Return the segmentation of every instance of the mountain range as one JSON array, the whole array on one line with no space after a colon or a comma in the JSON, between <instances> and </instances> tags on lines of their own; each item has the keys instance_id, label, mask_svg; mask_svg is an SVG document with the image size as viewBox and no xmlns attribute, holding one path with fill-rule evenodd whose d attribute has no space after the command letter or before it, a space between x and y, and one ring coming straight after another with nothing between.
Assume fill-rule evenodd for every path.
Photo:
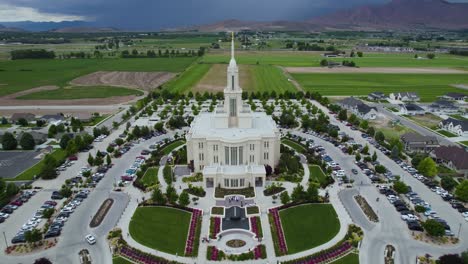
<instances>
[{"instance_id":1,"label":"mountain range","mask_svg":"<svg viewBox=\"0 0 468 264\"><path fill-rule=\"evenodd\" d=\"M392 0L391 2L379 5L367 5L349 9L341 10L328 14L316 17L306 21L293 22L289 21L255 22L250 21L228 20L212 24L199 26L192 28L205 32L211 32L247 29L256 30L266 30L270 31L279 30L309 31L324 30L390 30L427 29L446 29L455 30L468 29L468 3L452 3L442 0Z\"/></svg>"},{"instance_id":2,"label":"mountain range","mask_svg":"<svg viewBox=\"0 0 468 264\"><path fill-rule=\"evenodd\" d=\"M347 30L419 30L436 29L457 30L468 29L468 3L451 3L444 0L393 0L388 3L362 6L348 9L343 9L323 15L314 17L305 21L271 21L267 22L249 21L243 21L232 19L205 25L194 26L167 30L168 31L195 30L206 32L237 31L244 29L268 31L306 31ZM94 22L78 21L44 22L20 21L22 22L0 22L0 32L31 31L45 31L67 33L98 32L115 32L120 30L110 27L101 27Z\"/></svg>"}]
</instances>

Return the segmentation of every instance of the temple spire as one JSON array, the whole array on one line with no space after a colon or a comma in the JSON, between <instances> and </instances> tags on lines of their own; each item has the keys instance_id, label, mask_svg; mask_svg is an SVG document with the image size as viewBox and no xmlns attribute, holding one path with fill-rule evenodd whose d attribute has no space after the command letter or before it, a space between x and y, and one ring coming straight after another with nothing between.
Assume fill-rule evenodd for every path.
<instances>
[{"instance_id":1,"label":"temple spire","mask_svg":"<svg viewBox=\"0 0 468 264\"><path fill-rule=\"evenodd\" d=\"M234 48L235 50L234 45L234 32L232 32L232 36L231 51L231 59L234 59Z\"/></svg>"}]
</instances>

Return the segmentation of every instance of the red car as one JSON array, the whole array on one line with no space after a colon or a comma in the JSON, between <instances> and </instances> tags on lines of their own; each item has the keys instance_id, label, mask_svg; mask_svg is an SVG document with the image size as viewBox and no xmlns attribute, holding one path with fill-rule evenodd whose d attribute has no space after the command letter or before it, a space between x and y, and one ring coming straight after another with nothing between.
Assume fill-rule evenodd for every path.
<instances>
[{"instance_id":1,"label":"red car","mask_svg":"<svg viewBox=\"0 0 468 264\"><path fill-rule=\"evenodd\" d=\"M10 203L10 204L18 206L20 206L24 203L20 200L16 200Z\"/></svg>"},{"instance_id":2,"label":"red car","mask_svg":"<svg viewBox=\"0 0 468 264\"><path fill-rule=\"evenodd\" d=\"M126 175L122 176L121 175L121 180L124 181L132 181L133 179L133 177Z\"/></svg>"},{"instance_id":3,"label":"red car","mask_svg":"<svg viewBox=\"0 0 468 264\"><path fill-rule=\"evenodd\" d=\"M77 156L73 156L75 155L68 157L68 160L73 161L74 161L78 160Z\"/></svg>"},{"instance_id":4,"label":"red car","mask_svg":"<svg viewBox=\"0 0 468 264\"><path fill-rule=\"evenodd\" d=\"M54 206L58 205L57 204L57 202L49 200L50 201L47 201L43 204L48 204Z\"/></svg>"}]
</instances>

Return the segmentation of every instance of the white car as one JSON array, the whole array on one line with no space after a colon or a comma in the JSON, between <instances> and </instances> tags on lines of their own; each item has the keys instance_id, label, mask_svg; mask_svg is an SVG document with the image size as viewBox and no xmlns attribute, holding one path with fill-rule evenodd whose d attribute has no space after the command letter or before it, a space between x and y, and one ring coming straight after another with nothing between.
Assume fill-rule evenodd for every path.
<instances>
[{"instance_id":1,"label":"white car","mask_svg":"<svg viewBox=\"0 0 468 264\"><path fill-rule=\"evenodd\" d=\"M9 216L9 214L5 213L1 213L0 211L0 217L4 218L8 218Z\"/></svg>"},{"instance_id":2,"label":"white car","mask_svg":"<svg viewBox=\"0 0 468 264\"><path fill-rule=\"evenodd\" d=\"M90 234L87 234L85 238L88 243L88 244L92 245L96 243L96 240L94 236Z\"/></svg>"},{"instance_id":3,"label":"white car","mask_svg":"<svg viewBox=\"0 0 468 264\"><path fill-rule=\"evenodd\" d=\"M426 216L433 216L437 215L437 212L430 210L428 211L427 211L423 214Z\"/></svg>"},{"instance_id":4,"label":"white car","mask_svg":"<svg viewBox=\"0 0 468 264\"><path fill-rule=\"evenodd\" d=\"M417 216L410 214L406 215L403 215L401 216L402 220L409 221L416 221L420 219Z\"/></svg>"}]
</instances>

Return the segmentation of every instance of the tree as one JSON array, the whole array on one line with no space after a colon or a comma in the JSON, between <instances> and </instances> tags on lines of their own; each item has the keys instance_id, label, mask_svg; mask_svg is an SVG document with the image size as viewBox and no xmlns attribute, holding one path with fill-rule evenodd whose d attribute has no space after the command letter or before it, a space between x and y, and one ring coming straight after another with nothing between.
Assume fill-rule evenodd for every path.
<instances>
[{"instance_id":1,"label":"tree","mask_svg":"<svg viewBox=\"0 0 468 264\"><path fill-rule=\"evenodd\" d=\"M369 128L369 124L367 120L363 120L360 124L360 126L362 129L367 130Z\"/></svg>"},{"instance_id":2,"label":"tree","mask_svg":"<svg viewBox=\"0 0 468 264\"><path fill-rule=\"evenodd\" d=\"M356 153L355 158L355 159L358 163L361 159L361 157L360 153Z\"/></svg>"},{"instance_id":3,"label":"tree","mask_svg":"<svg viewBox=\"0 0 468 264\"><path fill-rule=\"evenodd\" d=\"M167 199L170 204L175 204L178 199L178 197L177 193L175 189L172 185L168 185L166 189L166 195Z\"/></svg>"},{"instance_id":4,"label":"tree","mask_svg":"<svg viewBox=\"0 0 468 264\"><path fill-rule=\"evenodd\" d=\"M61 190L60 188L60 193L63 197L67 198L71 197L72 193L72 190L67 186L62 186Z\"/></svg>"},{"instance_id":5,"label":"tree","mask_svg":"<svg viewBox=\"0 0 468 264\"><path fill-rule=\"evenodd\" d=\"M367 134L369 134L369 136L374 137L375 135L375 128L371 126L369 126L367 130Z\"/></svg>"},{"instance_id":6,"label":"tree","mask_svg":"<svg viewBox=\"0 0 468 264\"><path fill-rule=\"evenodd\" d=\"M71 138L69 134L64 134L61 138L59 145L60 145L61 149L65 150L67 148L69 141L70 143Z\"/></svg>"},{"instance_id":7,"label":"tree","mask_svg":"<svg viewBox=\"0 0 468 264\"><path fill-rule=\"evenodd\" d=\"M35 243L40 241L41 239L42 241L42 235L41 231L35 228L30 231L26 231L24 235L26 242L31 243Z\"/></svg>"},{"instance_id":8,"label":"tree","mask_svg":"<svg viewBox=\"0 0 468 264\"><path fill-rule=\"evenodd\" d=\"M439 258L436 263L441 264L464 264L468 263L457 254L448 254L440 257Z\"/></svg>"},{"instance_id":9,"label":"tree","mask_svg":"<svg viewBox=\"0 0 468 264\"><path fill-rule=\"evenodd\" d=\"M88 161L87 159L89 165L92 166L94 165L95 161L95 160L91 154L92 153L89 153L88 157Z\"/></svg>"},{"instance_id":10,"label":"tree","mask_svg":"<svg viewBox=\"0 0 468 264\"><path fill-rule=\"evenodd\" d=\"M363 148L361 152L363 154L368 155L369 153L369 146L366 144Z\"/></svg>"},{"instance_id":11,"label":"tree","mask_svg":"<svg viewBox=\"0 0 468 264\"><path fill-rule=\"evenodd\" d=\"M52 264L52 262L48 259L43 257L43 258L36 259L33 264Z\"/></svg>"},{"instance_id":12,"label":"tree","mask_svg":"<svg viewBox=\"0 0 468 264\"><path fill-rule=\"evenodd\" d=\"M392 148L391 153L391 157L394 159L398 159L399 157L400 151L399 149L396 145Z\"/></svg>"},{"instance_id":13,"label":"tree","mask_svg":"<svg viewBox=\"0 0 468 264\"><path fill-rule=\"evenodd\" d=\"M432 219L430 219L425 222L422 223L423 228L425 229L428 235L436 237L440 237L444 235L445 235L445 229L443 225L439 222Z\"/></svg>"},{"instance_id":14,"label":"tree","mask_svg":"<svg viewBox=\"0 0 468 264\"><path fill-rule=\"evenodd\" d=\"M409 188L404 182L400 181L395 181L393 184L393 188L397 193L401 194L405 194L409 192Z\"/></svg>"},{"instance_id":15,"label":"tree","mask_svg":"<svg viewBox=\"0 0 468 264\"><path fill-rule=\"evenodd\" d=\"M435 54L433 53L429 53L428 55L427 53L427 58L432 60L433 59L435 58Z\"/></svg>"},{"instance_id":16,"label":"tree","mask_svg":"<svg viewBox=\"0 0 468 264\"><path fill-rule=\"evenodd\" d=\"M357 56L359 57L363 57L363 52L361 51L357 51Z\"/></svg>"},{"instance_id":17,"label":"tree","mask_svg":"<svg viewBox=\"0 0 468 264\"><path fill-rule=\"evenodd\" d=\"M112 161L110 155L108 154L106 157L106 163L109 167L112 163Z\"/></svg>"},{"instance_id":18,"label":"tree","mask_svg":"<svg viewBox=\"0 0 468 264\"><path fill-rule=\"evenodd\" d=\"M48 154L44 157L42 168L38 176L42 178L43 179L52 179L57 177L56 166L57 166L57 162L55 158L52 155Z\"/></svg>"},{"instance_id":19,"label":"tree","mask_svg":"<svg viewBox=\"0 0 468 264\"><path fill-rule=\"evenodd\" d=\"M152 197L153 202L159 205L162 205L166 204L166 199L162 192L159 188L155 188L153 192Z\"/></svg>"},{"instance_id":20,"label":"tree","mask_svg":"<svg viewBox=\"0 0 468 264\"><path fill-rule=\"evenodd\" d=\"M15 184L12 182L11 182L6 185L6 189L5 193L7 197L12 197L18 193L19 191L19 187Z\"/></svg>"},{"instance_id":21,"label":"tree","mask_svg":"<svg viewBox=\"0 0 468 264\"><path fill-rule=\"evenodd\" d=\"M382 174L386 172L387 170L384 166L379 164L380 165L376 165L375 167L375 171L378 173Z\"/></svg>"},{"instance_id":22,"label":"tree","mask_svg":"<svg viewBox=\"0 0 468 264\"><path fill-rule=\"evenodd\" d=\"M55 209L53 208L48 208L44 210L43 213L42 218L49 219L50 219L50 218L53 214L55 211Z\"/></svg>"},{"instance_id":23,"label":"tree","mask_svg":"<svg viewBox=\"0 0 468 264\"><path fill-rule=\"evenodd\" d=\"M48 136L49 138L53 138L57 133L57 126L55 125L51 125L48 130Z\"/></svg>"},{"instance_id":24,"label":"tree","mask_svg":"<svg viewBox=\"0 0 468 264\"><path fill-rule=\"evenodd\" d=\"M66 148L66 152L68 156L70 156L76 154L78 151L78 149L76 145L74 140L69 140L69 141Z\"/></svg>"},{"instance_id":25,"label":"tree","mask_svg":"<svg viewBox=\"0 0 468 264\"><path fill-rule=\"evenodd\" d=\"M28 122L25 118L21 118L17 120L17 124L23 127L24 127L28 126Z\"/></svg>"},{"instance_id":26,"label":"tree","mask_svg":"<svg viewBox=\"0 0 468 264\"><path fill-rule=\"evenodd\" d=\"M427 212L425 211L428 209L425 209L427 208L421 205L417 205L414 207L416 212L421 213Z\"/></svg>"},{"instance_id":27,"label":"tree","mask_svg":"<svg viewBox=\"0 0 468 264\"><path fill-rule=\"evenodd\" d=\"M342 121L348 120L347 119L347 111L346 109L342 109L339 113L338 115L338 119Z\"/></svg>"},{"instance_id":28,"label":"tree","mask_svg":"<svg viewBox=\"0 0 468 264\"><path fill-rule=\"evenodd\" d=\"M23 133L20 140L20 145L23 150L33 150L36 144L34 139L32 135L29 133Z\"/></svg>"},{"instance_id":29,"label":"tree","mask_svg":"<svg viewBox=\"0 0 468 264\"><path fill-rule=\"evenodd\" d=\"M378 157L376 152L375 150L372 156L372 161L375 162L376 161Z\"/></svg>"},{"instance_id":30,"label":"tree","mask_svg":"<svg viewBox=\"0 0 468 264\"><path fill-rule=\"evenodd\" d=\"M426 157L426 158L422 160L418 166L418 171L423 175L427 177L432 177L436 176L438 172L436 163L434 161L431 157Z\"/></svg>"},{"instance_id":31,"label":"tree","mask_svg":"<svg viewBox=\"0 0 468 264\"><path fill-rule=\"evenodd\" d=\"M163 122L159 122L154 125L154 129L158 132L163 132L164 130L164 124Z\"/></svg>"},{"instance_id":32,"label":"tree","mask_svg":"<svg viewBox=\"0 0 468 264\"><path fill-rule=\"evenodd\" d=\"M8 120L4 117L2 117L1 120L1 124L3 125L7 125L8 124Z\"/></svg>"},{"instance_id":33,"label":"tree","mask_svg":"<svg viewBox=\"0 0 468 264\"><path fill-rule=\"evenodd\" d=\"M465 179L457 186L455 192L455 196L462 201L467 202L468 202L468 180Z\"/></svg>"},{"instance_id":34,"label":"tree","mask_svg":"<svg viewBox=\"0 0 468 264\"><path fill-rule=\"evenodd\" d=\"M185 207L189 205L190 203L190 199L189 194L185 191L183 191L180 195L178 200L178 204L181 206Z\"/></svg>"},{"instance_id":35,"label":"tree","mask_svg":"<svg viewBox=\"0 0 468 264\"><path fill-rule=\"evenodd\" d=\"M13 134L9 133L10 132L5 132L2 138L2 144L3 150L13 150L17 148L18 143Z\"/></svg>"},{"instance_id":36,"label":"tree","mask_svg":"<svg viewBox=\"0 0 468 264\"><path fill-rule=\"evenodd\" d=\"M442 176L441 179L441 183L440 181L442 188L443 188L448 191L452 191L458 184L458 182L454 180L451 176Z\"/></svg>"},{"instance_id":37,"label":"tree","mask_svg":"<svg viewBox=\"0 0 468 264\"><path fill-rule=\"evenodd\" d=\"M288 204L290 201L290 197L287 191L283 191L280 195L280 199L282 204Z\"/></svg>"},{"instance_id":38,"label":"tree","mask_svg":"<svg viewBox=\"0 0 468 264\"><path fill-rule=\"evenodd\" d=\"M376 132L375 136L375 140L380 143L384 142L385 140L385 136L382 131L377 131L379 132Z\"/></svg>"},{"instance_id":39,"label":"tree","mask_svg":"<svg viewBox=\"0 0 468 264\"><path fill-rule=\"evenodd\" d=\"M306 195L308 195L307 196L306 200L310 202L317 202L319 201L319 197L318 188L317 184L313 183L309 183L309 184Z\"/></svg>"},{"instance_id":40,"label":"tree","mask_svg":"<svg viewBox=\"0 0 468 264\"><path fill-rule=\"evenodd\" d=\"M322 59L320 62L320 66L324 67L328 66L328 61L326 59Z\"/></svg>"},{"instance_id":41,"label":"tree","mask_svg":"<svg viewBox=\"0 0 468 264\"><path fill-rule=\"evenodd\" d=\"M291 198L294 203L297 203L303 201L305 197L305 193L306 194L302 185L298 184L297 185L293 190L292 195L291 193Z\"/></svg>"}]
</instances>

